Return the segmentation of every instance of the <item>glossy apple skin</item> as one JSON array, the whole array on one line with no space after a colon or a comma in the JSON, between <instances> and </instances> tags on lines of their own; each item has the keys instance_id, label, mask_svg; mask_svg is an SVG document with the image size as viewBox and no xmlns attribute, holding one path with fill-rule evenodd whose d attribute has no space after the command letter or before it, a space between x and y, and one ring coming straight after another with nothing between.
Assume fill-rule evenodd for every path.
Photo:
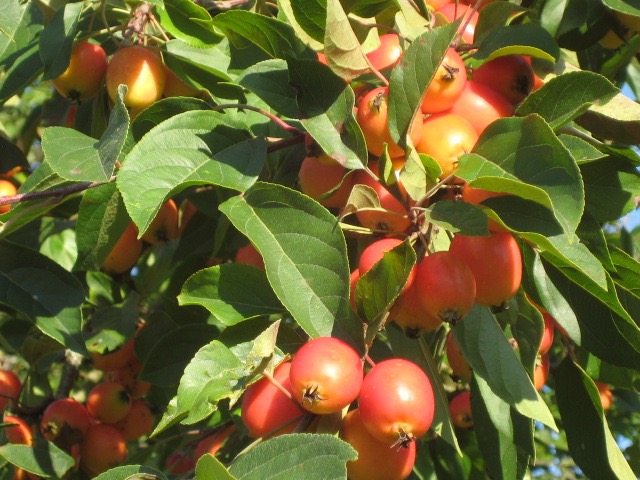
<instances>
[{"instance_id":1,"label":"glossy apple skin","mask_svg":"<svg viewBox=\"0 0 640 480\"><path fill-rule=\"evenodd\" d=\"M65 71L58 77L52 81L53 85L61 95L72 100L81 102L92 98L97 94L101 87L107 68L107 56L104 50L100 45L94 44L84 41L80 41L75 44L72 51L69 65Z\"/></svg>"},{"instance_id":2,"label":"glossy apple skin","mask_svg":"<svg viewBox=\"0 0 640 480\"><path fill-rule=\"evenodd\" d=\"M472 151L478 139L478 135L472 124L468 121L465 116L448 111L431 115L424 120L422 134L420 140L415 146L417 151L428 155L438 163L442 171L439 179L444 179L452 175L457 167L459 159L462 155Z\"/></svg>"},{"instance_id":3,"label":"glossy apple skin","mask_svg":"<svg viewBox=\"0 0 640 480\"><path fill-rule=\"evenodd\" d=\"M479 135L493 122L501 118L512 116L514 112L513 105L492 88L469 79L466 84L464 89L457 101L455 102L450 111L463 117L471 124Z\"/></svg>"},{"instance_id":4,"label":"glossy apple skin","mask_svg":"<svg viewBox=\"0 0 640 480\"><path fill-rule=\"evenodd\" d=\"M128 90L123 102L128 107L138 111L143 109L162 98L165 84L165 74L160 56L154 50L141 46L132 46L119 49L111 58L108 64L106 74L106 86L110 99L115 102L117 94L117 89L120 84L127 84Z\"/></svg>"},{"instance_id":5,"label":"glossy apple skin","mask_svg":"<svg viewBox=\"0 0 640 480\"><path fill-rule=\"evenodd\" d=\"M130 270L135 264L141 255L143 248L143 242L137 238L138 234L138 230L134 223L130 223L103 262L102 269L106 272L112 274L121 274Z\"/></svg>"},{"instance_id":6,"label":"glossy apple skin","mask_svg":"<svg viewBox=\"0 0 640 480\"><path fill-rule=\"evenodd\" d=\"M9 181L5 180L0 180L0 197L11 196L15 195L17 193L17 189L14 184ZM0 214L8 212L11 207L11 203L6 205L0 205Z\"/></svg>"},{"instance_id":7,"label":"glossy apple skin","mask_svg":"<svg viewBox=\"0 0 640 480\"><path fill-rule=\"evenodd\" d=\"M344 418L340 436L358 452L358 460L347 462L347 475L350 480L402 480L410 475L415 462L416 452L415 442L408 443L407 447L395 448L389 448L388 444L380 441L371 435L362 421L359 409L354 409L346 414Z\"/></svg>"},{"instance_id":8,"label":"glossy apple skin","mask_svg":"<svg viewBox=\"0 0 640 480\"><path fill-rule=\"evenodd\" d=\"M499 57L485 63L481 66L473 71L472 78L475 81L486 85L500 93L503 97L513 105L518 105L530 94L533 89L535 81L533 69L530 64L523 56L514 54Z\"/></svg>"}]
</instances>

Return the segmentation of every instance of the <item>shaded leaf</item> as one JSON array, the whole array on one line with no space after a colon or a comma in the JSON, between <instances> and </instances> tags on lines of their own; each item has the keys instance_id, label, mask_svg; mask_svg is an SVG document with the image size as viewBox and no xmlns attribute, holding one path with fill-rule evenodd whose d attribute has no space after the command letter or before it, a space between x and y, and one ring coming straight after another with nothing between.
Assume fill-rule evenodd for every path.
<instances>
[{"instance_id":1,"label":"shaded leaf","mask_svg":"<svg viewBox=\"0 0 640 480\"><path fill-rule=\"evenodd\" d=\"M41 254L19 245L4 241L0 243L0 303L7 305L23 313L44 333L59 342L67 348L82 354L87 353L81 333L82 323L81 305L84 300L84 289L75 277L53 261Z\"/></svg>"},{"instance_id":2,"label":"shaded leaf","mask_svg":"<svg viewBox=\"0 0 640 480\"><path fill-rule=\"evenodd\" d=\"M556 380L556 396L559 409L566 432L569 449L573 458L586 475L592 478L618 480L635 480L636 476L632 471L609 429L601 406L599 393L596 386L583 370L572 361L570 357L566 357L554 373Z\"/></svg>"},{"instance_id":3,"label":"shaded leaf","mask_svg":"<svg viewBox=\"0 0 640 480\"><path fill-rule=\"evenodd\" d=\"M255 182L265 161L266 147L264 139L252 137L244 125L231 114L208 111L190 111L172 117L156 126L131 150L118 174L117 183L129 215L138 227L142 236L157 213L161 205L169 195L189 186L208 184L214 184L241 191L246 190Z\"/></svg>"},{"instance_id":4,"label":"shaded leaf","mask_svg":"<svg viewBox=\"0 0 640 480\"><path fill-rule=\"evenodd\" d=\"M497 322L488 309L476 305L467 316L452 328L457 342L475 374L488 384L495 395L522 415L541 422L553 429L557 429L553 416L533 385L532 381Z\"/></svg>"},{"instance_id":5,"label":"shaded leaf","mask_svg":"<svg viewBox=\"0 0 640 480\"><path fill-rule=\"evenodd\" d=\"M61 478L74 466L75 462L73 458L54 444L40 437L34 446L21 445L15 444L6 444L0 447L0 457L22 469L40 476L47 478Z\"/></svg>"},{"instance_id":6,"label":"shaded leaf","mask_svg":"<svg viewBox=\"0 0 640 480\"><path fill-rule=\"evenodd\" d=\"M233 325L252 318L286 312L284 308L274 294L268 282L264 271L249 265L232 263L212 267L199 271L190 277L184 285L178 300L180 305L200 305L206 308L220 321L226 325Z\"/></svg>"},{"instance_id":7,"label":"shaded leaf","mask_svg":"<svg viewBox=\"0 0 640 480\"><path fill-rule=\"evenodd\" d=\"M359 322L353 317L349 303L349 275L345 241L334 216L316 202L298 192L276 185L257 183L242 196L233 197L221 205L220 209L243 234L249 238L264 258L267 276L275 293L296 321L311 337L328 336L337 331L362 332ZM357 344L362 341L358 333L352 333L351 343Z\"/></svg>"},{"instance_id":8,"label":"shaded leaf","mask_svg":"<svg viewBox=\"0 0 640 480\"><path fill-rule=\"evenodd\" d=\"M81 13L84 5L81 3L70 3L65 5L56 12L53 18L42 31L39 40L40 55L44 66L44 71L43 80L49 80L54 79L61 75L68 67L74 42L74 39Z\"/></svg>"},{"instance_id":9,"label":"shaded leaf","mask_svg":"<svg viewBox=\"0 0 640 480\"><path fill-rule=\"evenodd\" d=\"M357 457L356 451L346 443L332 435L310 434L288 434L281 435L266 442L261 443L245 454L240 456L230 467L229 471L240 480L298 480L302 478L310 480L336 480L346 478L346 462Z\"/></svg>"}]
</instances>

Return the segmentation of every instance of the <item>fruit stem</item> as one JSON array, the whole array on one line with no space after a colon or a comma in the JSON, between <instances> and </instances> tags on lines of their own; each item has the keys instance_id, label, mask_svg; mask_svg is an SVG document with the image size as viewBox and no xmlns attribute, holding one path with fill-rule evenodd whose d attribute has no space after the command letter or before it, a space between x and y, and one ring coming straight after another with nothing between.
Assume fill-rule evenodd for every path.
<instances>
[{"instance_id":1,"label":"fruit stem","mask_svg":"<svg viewBox=\"0 0 640 480\"><path fill-rule=\"evenodd\" d=\"M266 371L261 372L265 378L282 393L290 400L298 405L298 404L289 391L284 387L282 385L279 381L274 378L272 374Z\"/></svg>"}]
</instances>

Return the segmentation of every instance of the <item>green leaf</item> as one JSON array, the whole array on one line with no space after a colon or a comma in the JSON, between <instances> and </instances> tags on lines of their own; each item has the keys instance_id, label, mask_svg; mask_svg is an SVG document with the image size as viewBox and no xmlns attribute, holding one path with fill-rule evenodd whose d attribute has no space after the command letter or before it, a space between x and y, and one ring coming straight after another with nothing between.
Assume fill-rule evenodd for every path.
<instances>
[{"instance_id":1,"label":"green leaf","mask_svg":"<svg viewBox=\"0 0 640 480\"><path fill-rule=\"evenodd\" d=\"M565 148L542 118L533 115L523 118L506 118L498 120L488 127L477 142L473 153L483 157L487 160L474 156L463 156L460 165L456 171L456 175L470 182L481 177L492 177L491 187L480 181L471 183L475 187L518 195L551 208L555 217L568 235L575 233L584 209L584 188L578 166L569 151Z\"/></svg>"},{"instance_id":2,"label":"green leaf","mask_svg":"<svg viewBox=\"0 0 640 480\"><path fill-rule=\"evenodd\" d=\"M570 452L576 463L588 477L606 480L635 480L636 476L632 471L609 429L601 406L599 393L594 383L578 365L574 364L570 357L566 357L554 373L556 380L556 397L566 434Z\"/></svg>"},{"instance_id":3,"label":"green leaf","mask_svg":"<svg viewBox=\"0 0 640 480\"><path fill-rule=\"evenodd\" d=\"M524 7L508 2L492 2L483 6L483 13L479 18L475 28L474 37L474 44L479 45L483 42L484 38L492 31L503 27L511 22L513 18L527 11Z\"/></svg>"},{"instance_id":4,"label":"green leaf","mask_svg":"<svg viewBox=\"0 0 640 480\"><path fill-rule=\"evenodd\" d=\"M270 59L256 64L246 69L239 81L240 85L246 88L255 94L272 108L276 111L290 118L299 118L298 107L296 100L296 91L289 82L289 76L287 63L281 59Z\"/></svg>"},{"instance_id":5,"label":"green leaf","mask_svg":"<svg viewBox=\"0 0 640 480\"><path fill-rule=\"evenodd\" d=\"M242 10L233 10L216 15L213 21L214 26L222 30L233 44L239 48L248 43L254 44L272 58L286 58L292 56L311 57L315 55L296 35L291 26L277 19L263 15Z\"/></svg>"},{"instance_id":6,"label":"green leaf","mask_svg":"<svg viewBox=\"0 0 640 480\"><path fill-rule=\"evenodd\" d=\"M99 270L104 261L124 232L131 220L127 213L116 185L112 182L87 190L80 203L76 228L76 237L78 256L74 269L79 270Z\"/></svg>"},{"instance_id":7,"label":"green leaf","mask_svg":"<svg viewBox=\"0 0 640 480\"><path fill-rule=\"evenodd\" d=\"M585 140L573 135L565 134L561 134L557 136L563 144L571 153L578 165L580 165L602 159L607 155L602 152Z\"/></svg>"},{"instance_id":8,"label":"green leaf","mask_svg":"<svg viewBox=\"0 0 640 480\"><path fill-rule=\"evenodd\" d=\"M75 352L85 354L84 341L81 334L82 318L80 307L84 299L84 291L81 284L75 277L53 261L41 254L22 246L4 241L0 241L0 302L23 313L44 333Z\"/></svg>"},{"instance_id":9,"label":"green leaf","mask_svg":"<svg viewBox=\"0 0 640 480\"><path fill-rule=\"evenodd\" d=\"M409 128L415 115L419 115L418 111L425 91L432 80L455 35L460 22L459 20L444 26L435 28L415 39L407 49L391 73L389 89L389 131L393 140L402 146L407 144Z\"/></svg>"},{"instance_id":10,"label":"green leaf","mask_svg":"<svg viewBox=\"0 0 640 480\"><path fill-rule=\"evenodd\" d=\"M597 138L609 140L628 145L632 145L640 143L640 104L622 94L618 94L608 101L592 105L590 109L577 119L576 122L594 134Z\"/></svg>"},{"instance_id":11,"label":"green leaf","mask_svg":"<svg viewBox=\"0 0 640 480\"><path fill-rule=\"evenodd\" d=\"M155 10L159 18L162 27L175 37L195 47L204 48L218 43L222 38L215 30L211 16L206 9L189 0L164 0L162 5L156 6Z\"/></svg>"},{"instance_id":12,"label":"green leaf","mask_svg":"<svg viewBox=\"0 0 640 480\"><path fill-rule=\"evenodd\" d=\"M547 121L551 128L555 130L581 115L597 102L606 102L620 92L607 78L592 72L582 71L576 71L557 76L546 83L543 88L531 93L517 109L516 114L520 116L525 116L536 113Z\"/></svg>"},{"instance_id":13,"label":"green leaf","mask_svg":"<svg viewBox=\"0 0 640 480\"><path fill-rule=\"evenodd\" d=\"M615 288L611 280L607 275L607 289L600 288L586 275L570 268L563 262L554 257L548 256L541 260L531 249L524 249L524 260L528 277L524 279L531 287L526 290L531 294L537 292L537 298L533 299L551 314L574 342L602 359L619 366L637 369L640 364L640 330L620 304L615 292Z\"/></svg>"},{"instance_id":14,"label":"green leaf","mask_svg":"<svg viewBox=\"0 0 640 480\"><path fill-rule=\"evenodd\" d=\"M522 479L527 471L529 463L535 456L535 449L533 441L533 422L528 418L522 415L492 391L491 387L480 377L474 376L471 385L471 399L473 423L474 430L478 440L478 445L483 455L487 471L491 478L498 479Z\"/></svg>"},{"instance_id":15,"label":"green leaf","mask_svg":"<svg viewBox=\"0 0 640 480\"><path fill-rule=\"evenodd\" d=\"M123 102L123 98L126 93L126 87L120 86L118 92L116 105L111 112L108 126L101 139L98 141L74 129L62 127L49 127L44 132L42 140L42 147L46 160L57 175L66 180L93 182L104 182L109 181L112 175L126 138L129 121L127 110Z\"/></svg>"},{"instance_id":16,"label":"green leaf","mask_svg":"<svg viewBox=\"0 0 640 480\"><path fill-rule=\"evenodd\" d=\"M414 249L408 241L404 241L392 249L384 253L383 257L368 271L359 279L355 290L355 301L359 314L364 321L369 324L367 337L364 342L371 343L385 319L383 315L403 291L410 274L416 262L416 255Z\"/></svg>"},{"instance_id":17,"label":"green leaf","mask_svg":"<svg viewBox=\"0 0 640 480\"><path fill-rule=\"evenodd\" d=\"M432 223L441 227L453 233L459 233L463 235L474 236L485 236L489 235L487 217L481 209L476 206L466 202L443 200L435 203L425 210L425 219Z\"/></svg>"},{"instance_id":18,"label":"green leaf","mask_svg":"<svg viewBox=\"0 0 640 480\"><path fill-rule=\"evenodd\" d=\"M155 385L169 387L178 385L185 368L199 349L208 343L218 335L218 329L212 325L204 324L187 324L174 329L157 340L153 347L144 360L143 369L139 378Z\"/></svg>"},{"instance_id":19,"label":"green leaf","mask_svg":"<svg viewBox=\"0 0 640 480\"><path fill-rule=\"evenodd\" d=\"M345 442L331 435L319 434L285 434L259 444L233 462L229 470L232 474L240 480L298 480L302 478L309 480L342 480L346 478L346 462L357 458L357 453Z\"/></svg>"},{"instance_id":20,"label":"green leaf","mask_svg":"<svg viewBox=\"0 0 640 480\"><path fill-rule=\"evenodd\" d=\"M478 59L490 60L497 57L512 54L530 55L539 58L543 58L552 62L559 58L560 52L559 48L556 42L549 32L539 25L534 23L522 23L524 24L510 25L493 29L484 37L480 46L473 56Z\"/></svg>"},{"instance_id":21,"label":"green leaf","mask_svg":"<svg viewBox=\"0 0 640 480\"><path fill-rule=\"evenodd\" d=\"M353 109L355 102L355 94L349 85L324 65L316 61L288 59L290 83L296 92L300 116L305 127L323 151L347 168L352 169L362 168L369 161L364 136L354 116Z\"/></svg>"},{"instance_id":22,"label":"green leaf","mask_svg":"<svg viewBox=\"0 0 640 480\"><path fill-rule=\"evenodd\" d=\"M71 228L66 228L49 236L43 241L40 247L40 252L60 265L67 271L71 271L76 260L77 254L75 231Z\"/></svg>"},{"instance_id":23,"label":"green leaf","mask_svg":"<svg viewBox=\"0 0 640 480\"><path fill-rule=\"evenodd\" d=\"M77 28L83 8L83 4L81 3L70 3L65 5L56 12L53 18L42 31L39 40L40 55L44 66L44 71L43 80L50 80L58 77L68 68Z\"/></svg>"},{"instance_id":24,"label":"green leaf","mask_svg":"<svg viewBox=\"0 0 640 480\"><path fill-rule=\"evenodd\" d=\"M242 196L234 196L221 205L220 209L243 234L249 238L264 258L267 277L275 293L296 321L311 337L326 336L345 328L353 333L352 343L358 344L362 339L359 321L353 318L349 302L349 274L345 240L334 216L316 202L298 192L276 185L258 183Z\"/></svg>"},{"instance_id":25,"label":"green leaf","mask_svg":"<svg viewBox=\"0 0 640 480\"><path fill-rule=\"evenodd\" d=\"M496 213L503 223L516 232L523 238L534 244L542 251L562 259L565 264L586 274L601 287L605 289L607 283L605 270L600 262L589 250L584 244L579 242L577 236L565 234L560 226L554 218L551 211L534 202L517 197L502 197L489 198L482 203Z\"/></svg>"},{"instance_id":26,"label":"green leaf","mask_svg":"<svg viewBox=\"0 0 640 480\"><path fill-rule=\"evenodd\" d=\"M314 49L319 49L323 47L325 32L327 12L327 5L326 0L286 0L280 4L286 14L288 20L298 35L304 40L310 39L311 42L307 41Z\"/></svg>"},{"instance_id":27,"label":"green leaf","mask_svg":"<svg viewBox=\"0 0 640 480\"><path fill-rule=\"evenodd\" d=\"M494 317L487 308L481 307L476 305L467 316L452 328L457 342L475 374L488 384L495 395L526 417L539 421L553 429L557 429L553 416L533 385L532 381Z\"/></svg>"},{"instance_id":28,"label":"green leaf","mask_svg":"<svg viewBox=\"0 0 640 480\"><path fill-rule=\"evenodd\" d=\"M371 70L359 40L353 30L348 17L339 0L326 0L326 28L324 32L324 51L328 65L335 74L342 78L350 80Z\"/></svg>"},{"instance_id":29,"label":"green leaf","mask_svg":"<svg viewBox=\"0 0 640 480\"><path fill-rule=\"evenodd\" d=\"M212 455L208 454L204 454L197 462L195 473L195 480L237 480L237 477L230 474L223 464Z\"/></svg>"},{"instance_id":30,"label":"green leaf","mask_svg":"<svg viewBox=\"0 0 640 480\"><path fill-rule=\"evenodd\" d=\"M617 157L607 157L603 159L585 164L580 167L585 187L586 210L596 218L598 222L604 223L610 221L615 221L636 209L635 197L640 195L640 174L634 164L625 158Z\"/></svg>"},{"instance_id":31,"label":"green leaf","mask_svg":"<svg viewBox=\"0 0 640 480\"><path fill-rule=\"evenodd\" d=\"M43 24L44 20L42 12L39 6L32 2L21 3L13 0L3 1L2 10L2 14L0 17L0 66L6 67L10 67L15 63L15 59L22 54L13 55L17 52L23 51L27 47L33 47L37 42L37 38L43 29Z\"/></svg>"},{"instance_id":32,"label":"green leaf","mask_svg":"<svg viewBox=\"0 0 640 480\"><path fill-rule=\"evenodd\" d=\"M157 470L147 466L137 465L127 465L114 468L107 471L94 478L94 480L167 480L167 476L163 473Z\"/></svg>"},{"instance_id":33,"label":"green leaf","mask_svg":"<svg viewBox=\"0 0 640 480\"><path fill-rule=\"evenodd\" d=\"M232 78L227 72L230 62L229 53L220 45L204 48L193 47L179 39L172 39L165 44L167 53L164 57L165 64L179 77L188 84L196 88L205 89L215 96L223 98L244 100L244 95L240 86L236 84Z\"/></svg>"},{"instance_id":34,"label":"green leaf","mask_svg":"<svg viewBox=\"0 0 640 480\"><path fill-rule=\"evenodd\" d=\"M199 350L187 366L181 379L177 394L177 414L188 413L181 422L185 424L193 424L205 419L217 410L219 401L229 399L232 405L236 402L246 387L245 382L260 365L274 355L279 321L270 326L255 339L245 345L241 344L231 349L218 341L213 341Z\"/></svg>"},{"instance_id":35,"label":"green leaf","mask_svg":"<svg viewBox=\"0 0 640 480\"><path fill-rule=\"evenodd\" d=\"M243 192L255 182L265 162L266 146L263 139L251 137L245 126L231 114L207 111L190 111L175 116L154 127L130 152L118 174L117 183L130 217L137 225L142 236L157 213L161 205L169 195L189 186L208 184L215 184Z\"/></svg>"},{"instance_id":36,"label":"green leaf","mask_svg":"<svg viewBox=\"0 0 640 480\"><path fill-rule=\"evenodd\" d=\"M27 86L33 83L37 77L41 72L43 66L39 53L39 48L37 44L32 44L16 52L11 58L10 67L5 71L0 79L0 103L2 103L14 95L20 92Z\"/></svg>"},{"instance_id":37,"label":"green leaf","mask_svg":"<svg viewBox=\"0 0 640 480\"><path fill-rule=\"evenodd\" d=\"M6 444L0 447L0 456L12 464L29 472L45 478L61 478L74 466L75 462L73 458L54 444L42 438L38 438L34 446L11 444Z\"/></svg>"},{"instance_id":38,"label":"green leaf","mask_svg":"<svg viewBox=\"0 0 640 480\"><path fill-rule=\"evenodd\" d=\"M212 267L199 271L190 277L185 283L178 299L179 305L200 305L204 307L221 322L226 325L233 325L260 316L265 316L286 312L269 284L264 271L249 265L232 263Z\"/></svg>"}]
</instances>

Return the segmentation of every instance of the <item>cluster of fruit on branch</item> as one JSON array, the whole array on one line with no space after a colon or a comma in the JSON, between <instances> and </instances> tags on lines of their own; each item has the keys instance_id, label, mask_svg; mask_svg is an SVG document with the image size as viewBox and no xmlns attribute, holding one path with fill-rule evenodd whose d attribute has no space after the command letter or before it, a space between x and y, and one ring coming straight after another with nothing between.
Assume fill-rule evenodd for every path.
<instances>
[{"instance_id":1,"label":"cluster of fruit on branch","mask_svg":"<svg viewBox=\"0 0 640 480\"><path fill-rule=\"evenodd\" d=\"M427 440L437 414L447 428L473 429L472 394L479 387L456 337L456 328L478 306L507 331L509 308L531 308L531 339L535 368L514 359L532 396L545 386L550 370L549 352L558 332L563 356L573 347L571 338L552 316L522 290L524 247L535 246L523 229L519 234L490 209L491 200L505 200L507 193L476 188L459 177L461 157L473 151L485 131L498 120L511 117L532 92L543 86L527 55L503 54L472 69L474 29L485 1L474 6L446 0L428 0L430 28L458 21L459 31L442 55L405 132L392 132L394 70L412 43L406 36L379 28L379 46L365 55L371 69L358 77L337 80L345 87L349 120L355 122L367 145L362 166L348 165L305 126L302 110L296 119L243 104L216 104L212 96L185 83L163 63L164 51L135 25L139 18L155 23L145 3L130 25L141 41L134 46L127 37L110 58L99 44L83 40L75 43L67 70L51 83L62 96L72 101L66 126L75 127L74 108L102 93L114 113L124 104L130 116L118 126L137 127L136 118L154 125L128 146L127 157L151 131L178 116L192 122L190 106L174 103L175 113L153 111L154 104L168 97L201 97L203 115L227 110L258 111L291 136L283 139L261 138L266 155L306 143L296 153L294 180L280 189L279 195L295 183L295 200L318 209L346 234L338 239L345 252L341 267L351 264L348 310L344 277L346 315L334 319L336 337L310 334L282 298L256 301L256 313L238 308L231 322L211 311L228 300L229 312L247 301L236 281L225 293L220 266L245 263L264 270L268 252L250 242L185 266L192 278L201 273L212 284L206 293L217 295L214 309L199 302L213 314L204 321L218 336L246 319L290 320L288 326L302 345L281 360L276 340L260 362L243 352L245 364L228 370L245 372L227 382L234 385L227 394L208 391L211 410L189 424L201 424L218 408L223 419L213 427L198 431L197 442L181 442L181 449L167 456L164 466L168 474L188 475L206 452L215 456L230 438L260 442L289 433L332 433L351 445L359 456L345 465L350 480L402 480L412 473L421 441ZM179 403L156 405L145 400L150 384L138 378L143 367L134 352L136 333L112 350L94 353L84 365L95 374L73 396L59 395L35 409L21 406L22 381L10 370L0 370L0 410L8 427L2 430L11 444L35 445L40 435L74 458L79 475L96 476L128 461L128 445L156 441L148 438L156 425L155 413L163 409L160 430L171 428L190 413L184 402L176 419L168 419ZM194 178L170 186L143 234L139 215L134 223L128 187L119 183L128 165L117 160L107 181L128 225L106 257L95 265L109 281L134 284L142 254L152 250L150 264L162 257L162 248L175 248L198 210L189 194L224 190L209 178ZM472 207L483 225L467 235L455 225L449 230L430 218L429 208L439 204ZM404 359L405 350L388 348L385 326L421 350L425 364ZM228 214L221 205L239 190L242 198L254 183L272 173L261 163L262 174L225 189L212 209ZM150 296L134 306L136 320L152 318L156 292L137 290L135 285L126 294ZM270 293L277 277L273 266L270 271L240 272ZM241 229L230 216L214 234L217 243L240 238ZM597 383L604 412L610 408L614 397L606 384ZM324 69L335 59L317 51L317 59L302 59ZM0 197L16 195L14 182L0 179ZM92 327L93 305L82 304L89 317L82 334ZM166 389L193 382L186 373ZM38 478L16 467L14 479ZM377 301L386 305L370 316L366 310ZM370 287L376 283L384 293L374 300ZM260 136L244 126L248 144ZM501 398L504 404L514 408L515 398ZM208 150L216 167L224 162ZM515 339L509 339L514 351L520 347ZM2 205L0 215L9 212L9 205ZM185 127L183 134L198 136Z\"/></svg>"}]
</instances>

